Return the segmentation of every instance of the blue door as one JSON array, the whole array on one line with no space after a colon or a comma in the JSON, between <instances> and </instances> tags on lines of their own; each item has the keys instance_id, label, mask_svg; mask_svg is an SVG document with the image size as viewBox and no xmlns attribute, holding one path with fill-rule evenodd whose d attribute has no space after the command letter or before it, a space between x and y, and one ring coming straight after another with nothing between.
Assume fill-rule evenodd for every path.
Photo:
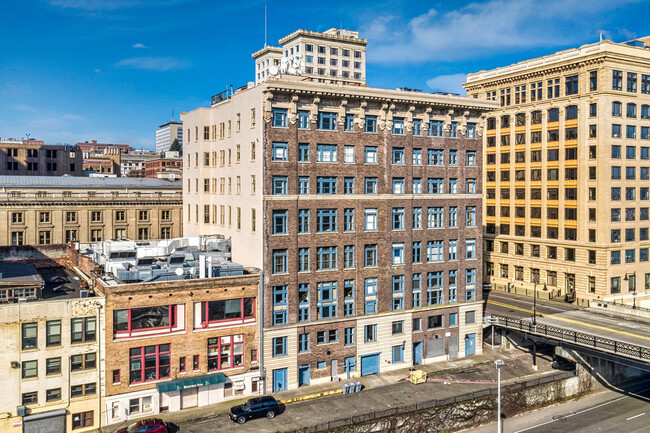
<instances>
[{"instance_id":1,"label":"blue door","mask_svg":"<svg viewBox=\"0 0 650 433\"><path fill-rule=\"evenodd\" d=\"M476 351L476 346L475 348L476 340L476 334L472 333L474 334L467 334L465 338L465 356L470 356L475 355Z\"/></svg>"},{"instance_id":2,"label":"blue door","mask_svg":"<svg viewBox=\"0 0 650 433\"><path fill-rule=\"evenodd\" d=\"M356 366L355 359L354 357L346 357L345 360L345 370L347 375L347 379L351 378L350 377L350 373L354 371Z\"/></svg>"},{"instance_id":3,"label":"blue door","mask_svg":"<svg viewBox=\"0 0 650 433\"><path fill-rule=\"evenodd\" d=\"M422 355L423 357L422 350L422 342L415 342L413 346L413 359L414 363L418 364L422 364Z\"/></svg>"},{"instance_id":4,"label":"blue door","mask_svg":"<svg viewBox=\"0 0 650 433\"><path fill-rule=\"evenodd\" d=\"M309 385L310 383L310 365L302 365L300 366L299 367L299 386L305 385Z\"/></svg>"},{"instance_id":5,"label":"blue door","mask_svg":"<svg viewBox=\"0 0 650 433\"><path fill-rule=\"evenodd\" d=\"M380 369L380 353L376 354L369 355L361 356L361 376L372 374L379 373Z\"/></svg>"},{"instance_id":6,"label":"blue door","mask_svg":"<svg viewBox=\"0 0 650 433\"><path fill-rule=\"evenodd\" d=\"M283 391L287 389L287 368L281 369L273 370L273 392Z\"/></svg>"}]
</instances>

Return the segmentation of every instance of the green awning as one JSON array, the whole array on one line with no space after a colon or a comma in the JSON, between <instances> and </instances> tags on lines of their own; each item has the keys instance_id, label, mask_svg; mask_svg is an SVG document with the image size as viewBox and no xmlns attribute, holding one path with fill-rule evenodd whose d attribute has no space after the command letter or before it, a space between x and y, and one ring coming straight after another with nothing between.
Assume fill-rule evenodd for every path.
<instances>
[{"instance_id":1,"label":"green awning","mask_svg":"<svg viewBox=\"0 0 650 433\"><path fill-rule=\"evenodd\" d=\"M159 383L156 385L158 392L164 392L177 391L186 388L205 386L226 382L226 376L222 373L215 373L213 374L209 374L179 379L168 382Z\"/></svg>"}]
</instances>

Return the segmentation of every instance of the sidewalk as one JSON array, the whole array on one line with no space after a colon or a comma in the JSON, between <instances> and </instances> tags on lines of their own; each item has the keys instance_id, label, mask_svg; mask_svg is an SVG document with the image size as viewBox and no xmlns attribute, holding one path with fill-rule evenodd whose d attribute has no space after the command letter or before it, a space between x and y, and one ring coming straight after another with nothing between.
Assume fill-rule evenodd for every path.
<instances>
[{"instance_id":1,"label":"sidewalk","mask_svg":"<svg viewBox=\"0 0 650 433\"><path fill-rule=\"evenodd\" d=\"M550 367L551 357L538 354L538 371L533 370L530 356L517 349L491 351L487 346L483 354L457 360L418 366L434 379L464 380L463 384L439 380L416 386L403 379L410 373L407 368L347 381L325 383L272 394L277 400L287 400L328 391L337 391L334 396L309 399L287 404L285 411L272 420L265 419L253 420L243 425L236 425L226 416L229 409L247 399L229 400L218 404L175 412L166 412L156 416L179 427L180 433L206 433L237 430L243 432L272 432L289 431L338 419L344 416L353 416L377 410L439 398L445 398L495 386L484 381L496 381L495 358L503 359L505 363L500 372L504 383L556 372ZM343 383L360 381L364 387L361 393L340 395ZM116 426L104 430L112 432L118 428Z\"/></svg>"}]
</instances>

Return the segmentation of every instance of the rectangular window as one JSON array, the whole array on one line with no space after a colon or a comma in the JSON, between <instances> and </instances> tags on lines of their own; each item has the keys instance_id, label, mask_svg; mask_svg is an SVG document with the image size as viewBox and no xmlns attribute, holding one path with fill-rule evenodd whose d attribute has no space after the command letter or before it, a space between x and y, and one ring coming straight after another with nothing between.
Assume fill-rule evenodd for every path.
<instances>
[{"instance_id":1,"label":"rectangular window","mask_svg":"<svg viewBox=\"0 0 650 433\"><path fill-rule=\"evenodd\" d=\"M298 161L301 162L309 162L309 143L299 143L298 146Z\"/></svg>"},{"instance_id":2,"label":"rectangular window","mask_svg":"<svg viewBox=\"0 0 650 433\"><path fill-rule=\"evenodd\" d=\"M365 325L364 328L364 343L377 341L377 326L378 325L375 324L371 325Z\"/></svg>"},{"instance_id":3,"label":"rectangular window","mask_svg":"<svg viewBox=\"0 0 650 433\"><path fill-rule=\"evenodd\" d=\"M378 156L377 147L373 146L366 146L364 150L364 162L367 164L377 164L378 162Z\"/></svg>"},{"instance_id":4,"label":"rectangular window","mask_svg":"<svg viewBox=\"0 0 650 433\"><path fill-rule=\"evenodd\" d=\"M333 144L317 144L317 162L328 163L337 163L337 145Z\"/></svg>"},{"instance_id":5,"label":"rectangular window","mask_svg":"<svg viewBox=\"0 0 650 433\"><path fill-rule=\"evenodd\" d=\"M287 337L277 337L272 339L272 356L274 357L287 355Z\"/></svg>"},{"instance_id":6,"label":"rectangular window","mask_svg":"<svg viewBox=\"0 0 650 433\"><path fill-rule=\"evenodd\" d=\"M301 129L308 129L310 128L309 121L309 112L304 110L299 110L298 113L298 128Z\"/></svg>"},{"instance_id":7,"label":"rectangular window","mask_svg":"<svg viewBox=\"0 0 650 433\"><path fill-rule=\"evenodd\" d=\"M443 137L443 129L444 125L443 121L435 120L431 120L429 123L429 131L428 135L434 137Z\"/></svg>"},{"instance_id":8,"label":"rectangular window","mask_svg":"<svg viewBox=\"0 0 650 433\"><path fill-rule=\"evenodd\" d=\"M272 176L272 195L284 195L288 194L287 186L288 180L286 176Z\"/></svg>"},{"instance_id":9,"label":"rectangular window","mask_svg":"<svg viewBox=\"0 0 650 433\"><path fill-rule=\"evenodd\" d=\"M28 378L33 378L38 376L38 364L37 360L34 360L30 361L23 361L22 364L22 377L23 379Z\"/></svg>"},{"instance_id":10,"label":"rectangular window","mask_svg":"<svg viewBox=\"0 0 650 433\"><path fill-rule=\"evenodd\" d=\"M428 316L427 321L427 329L434 329L443 327L443 320L444 316L442 315L434 315L432 316Z\"/></svg>"},{"instance_id":11,"label":"rectangular window","mask_svg":"<svg viewBox=\"0 0 650 433\"><path fill-rule=\"evenodd\" d=\"M364 211L365 225L365 231L376 231L378 226L377 217L377 209L365 209Z\"/></svg>"},{"instance_id":12,"label":"rectangular window","mask_svg":"<svg viewBox=\"0 0 650 433\"><path fill-rule=\"evenodd\" d=\"M398 135L404 135L405 128L404 127L404 118L398 117L394 117L393 120L393 134Z\"/></svg>"},{"instance_id":13,"label":"rectangular window","mask_svg":"<svg viewBox=\"0 0 650 433\"><path fill-rule=\"evenodd\" d=\"M273 108L272 111L272 127L288 127L287 118L287 109ZM253 114L251 114L251 118L253 118Z\"/></svg>"},{"instance_id":14,"label":"rectangular window","mask_svg":"<svg viewBox=\"0 0 650 433\"><path fill-rule=\"evenodd\" d=\"M57 346L61 344L61 320L55 320L51 321L46 321L46 346L50 347L51 346Z\"/></svg>"},{"instance_id":15,"label":"rectangular window","mask_svg":"<svg viewBox=\"0 0 650 433\"><path fill-rule=\"evenodd\" d=\"M38 325L35 321L34 323L23 323L21 326L22 330L22 334L21 345L22 350L34 349L37 348L37 341ZM14 294L16 291L14 289Z\"/></svg>"},{"instance_id":16,"label":"rectangular window","mask_svg":"<svg viewBox=\"0 0 650 433\"><path fill-rule=\"evenodd\" d=\"M331 131L337 130L337 113L321 112L319 110L318 117L318 129L321 130L333 130Z\"/></svg>"},{"instance_id":17,"label":"rectangular window","mask_svg":"<svg viewBox=\"0 0 650 433\"><path fill-rule=\"evenodd\" d=\"M86 412L76 413L72 414L72 429L74 430L80 428L92 427L94 424L94 411L88 411Z\"/></svg>"},{"instance_id":18,"label":"rectangular window","mask_svg":"<svg viewBox=\"0 0 650 433\"><path fill-rule=\"evenodd\" d=\"M286 248L281 250L273 250L273 265L272 274L288 273L287 258L287 252Z\"/></svg>"},{"instance_id":19,"label":"rectangular window","mask_svg":"<svg viewBox=\"0 0 650 433\"><path fill-rule=\"evenodd\" d=\"M377 131L377 116L366 116L365 119L365 132L368 133L376 133Z\"/></svg>"},{"instance_id":20,"label":"rectangular window","mask_svg":"<svg viewBox=\"0 0 650 433\"><path fill-rule=\"evenodd\" d=\"M96 317L86 317L84 318L79 318L71 319L71 342L74 343L96 341Z\"/></svg>"}]
</instances>

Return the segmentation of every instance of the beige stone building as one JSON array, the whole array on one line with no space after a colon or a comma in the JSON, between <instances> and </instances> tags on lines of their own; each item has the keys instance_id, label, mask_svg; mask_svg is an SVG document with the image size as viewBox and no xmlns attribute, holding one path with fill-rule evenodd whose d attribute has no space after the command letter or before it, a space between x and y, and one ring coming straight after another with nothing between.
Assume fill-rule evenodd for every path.
<instances>
[{"instance_id":1,"label":"beige stone building","mask_svg":"<svg viewBox=\"0 0 650 433\"><path fill-rule=\"evenodd\" d=\"M501 108L488 117L486 132L483 138L484 180L485 265L486 281L498 289L512 290L525 288L550 291L553 295L581 301L598 298L614 299L624 294L650 290L650 268L648 264L650 142L650 48L650 37L626 43L600 42L491 70L469 74L465 86L468 96L500 102Z\"/></svg>"},{"instance_id":2,"label":"beige stone building","mask_svg":"<svg viewBox=\"0 0 650 433\"><path fill-rule=\"evenodd\" d=\"M182 194L180 182L158 179L71 177L0 176L0 245L40 245L61 244L75 241L84 242L128 238L141 240L177 237L181 235Z\"/></svg>"},{"instance_id":3,"label":"beige stone building","mask_svg":"<svg viewBox=\"0 0 650 433\"><path fill-rule=\"evenodd\" d=\"M88 291L80 290L79 280L71 271L60 268L36 271L32 265L3 263L0 268L6 275L8 269L24 269L30 266L33 271L32 277L39 277L44 282L41 295L38 300L27 302L12 302L4 297L0 306L0 340L3 346L0 352L0 374L3 379L4 392L0 394L0 431L7 433L36 433L95 432L100 425L102 382L104 377L101 335L100 330L104 329L104 299L99 297L88 297ZM24 278L29 276L22 272Z\"/></svg>"},{"instance_id":4,"label":"beige stone building","mask_svg":"<svg viewBox=\"0 0 650 433\"><path fill-rule=\"evenodd\" d=\"M359 38L359 32L342 29L332 28L324 32L317 32L302 30L298 30L279 40L280 47L266 46L252 55L255 62L255 84L268 80L268 76L275 75L284 62L287 66L287 73L293 75L299 70L301 75L314 81L326 83L337 83L351 85L366 85L366 50L367 40Z\"/></svg>"}]
</instances>

